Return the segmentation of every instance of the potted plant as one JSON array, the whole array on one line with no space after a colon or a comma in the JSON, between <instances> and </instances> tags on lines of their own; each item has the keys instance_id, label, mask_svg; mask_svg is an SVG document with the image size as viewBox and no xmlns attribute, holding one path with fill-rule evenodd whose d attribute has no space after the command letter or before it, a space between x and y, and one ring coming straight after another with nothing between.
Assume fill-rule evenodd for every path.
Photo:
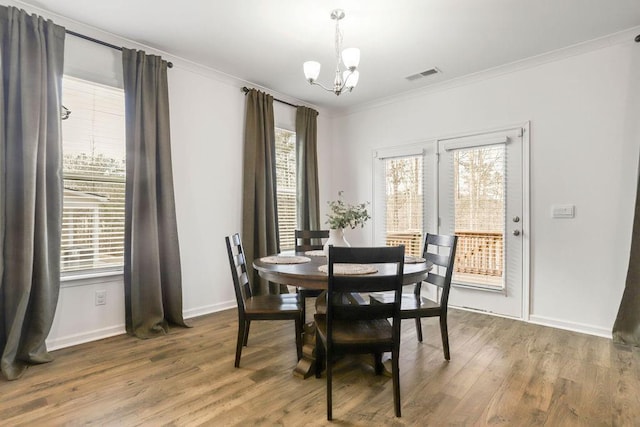
<instances>
[{"instance_id":1,"label":"potted plant","mask_svg":"<svg viewBox=\"0 0 640 427\"><path fill-rule=\"evenodd\" d=\"M326 222L329 226L329 238L323 248L326 256L328 256L328 249L329 245L340 246L350 246L344 237L344 229L348 227L354 229L359 226L363 228L367 220L371 218L367 210L368 202L354 205L345 203L343 199L343 191L338 191L338 200L328 202L330 211L327 215L328 218Z\"/></svg>"}]
</instances>

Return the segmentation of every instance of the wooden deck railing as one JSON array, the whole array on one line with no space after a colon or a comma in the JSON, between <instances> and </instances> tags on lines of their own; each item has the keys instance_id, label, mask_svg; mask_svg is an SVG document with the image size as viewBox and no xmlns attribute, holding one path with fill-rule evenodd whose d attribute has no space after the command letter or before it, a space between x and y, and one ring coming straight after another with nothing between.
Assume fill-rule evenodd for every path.
<instances>
[{"instance_id":1,"label":"wooden deck railing","mask_svg":"<svg viewBox=\"0 0 640 427\"><path fill-rule=\"evenodd\" d=\"M423 237L421 232L394 232L392 233L388 233L386 239L386 245L389 246L405 245L405 252L407 255L422 256Z\"/></svg>"},{"instance_id":2,"label":"wooden deck railing","mask_svg":"<svg viewBox=\"0 0 640 427\"><path fill-rule=\"evenodd\" d=\"M497 277L502 277L504 264L503 257L503 234L499 232L456 232L458 239L454 268L457 273L473 274ZM409 255L422 256L423 235L419 232L394 232L387 234L386 241L387 246L405 245L405 252Z\"/></svg>"},{"instance_id":3,"label":"wooden deck railing","mask_svg":"<svg viewBox=\"0 0 640 427\"><path fill-rule=\"evenodd\" d=\"M456 232L458 239L455 263L455 271L459 273L476 274L490 276L501 277L504 265L503 256L503 233L497 232Z\"/></svg>"}]
</instances>

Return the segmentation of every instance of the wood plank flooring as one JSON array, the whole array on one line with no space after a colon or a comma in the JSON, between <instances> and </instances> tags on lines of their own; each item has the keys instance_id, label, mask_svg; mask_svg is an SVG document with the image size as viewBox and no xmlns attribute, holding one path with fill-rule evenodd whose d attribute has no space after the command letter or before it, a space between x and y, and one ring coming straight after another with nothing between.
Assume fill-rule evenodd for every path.
<instances>
[{"instance_id":1,"label":"wood plank flooring","mask_svg":"<svg viewBox=\"0 0 640 427\"><path fill-rule=\"evenodd\" d=\"M334 425L446 426L640 426L640 349L614 346L610 340L469 312L450 310L451 362L443 359L437 319L423 319L426 342L417 343L413 320L402 324L401 365L402 418L393 417L391 378L374 375L371 367L358 358L340 360L334 372ZM54 363L31 367L22 379L11 382L0 380L0 426L112 425L117 426L268 425L300 426L326 425L325 378L303 380L292 375L296 360L293 322L253 322L248 346L244 349L239 370L233 367L237 323L235 309L190 320L193 328L173 328L168 336L142 341L124 335L56 351Z\"/></svg>"}]
</instances>

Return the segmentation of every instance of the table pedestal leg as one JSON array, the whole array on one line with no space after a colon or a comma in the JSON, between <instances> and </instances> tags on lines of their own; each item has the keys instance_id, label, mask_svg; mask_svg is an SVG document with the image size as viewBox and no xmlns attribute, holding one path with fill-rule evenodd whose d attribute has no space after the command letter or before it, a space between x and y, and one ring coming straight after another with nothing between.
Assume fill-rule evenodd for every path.
<instances>
[{"instance_id":1,"label":"table pedestal leg","mask_svg":"<svg viewBox=\"0 0 640 427\"><path fill-rule=\"evenodd\" d=\"M300 377L305 379L315 374L315 341L316 337L315 324L314 322L309 322L304 325L303 332L303 356L298 362L293 372L294 376Z\"/></svg>"},{"instance_id":2,"label":"table pedestal leg","mask_svg":"<svg viewBox=\"0 0 640 427\"><path fill-rule=\"evenodd\" d=\"M303 328L303 356L298 362L292 375L305 379L315 374L315 361L316 357L315 350L316 331L315 322L312 321L305 324ZM382 358L383 366L382 375L391 377L392 373L390 353L385 353ZM316 301L316 313L326 313L326 299L318 297ZM360 295L355 294L353 295L348 295L347 299L353 303L358 304L365 303ZM359 359L364 363L371 364L372 358L372 354L362 354Z\"/></svg>"}]
</instances>

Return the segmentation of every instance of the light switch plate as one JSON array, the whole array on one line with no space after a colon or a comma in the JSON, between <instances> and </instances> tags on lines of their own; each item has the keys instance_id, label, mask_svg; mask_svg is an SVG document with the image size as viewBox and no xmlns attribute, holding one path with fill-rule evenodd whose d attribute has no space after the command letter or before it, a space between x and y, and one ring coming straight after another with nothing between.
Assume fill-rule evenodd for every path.
<instances>
[{"instance_id":1,"label":"light switch plate","mask_svg":"<svg viewBox=\"0 0 640 427\"><path fill-rule=\"evenodd\" d=\"M575 205L567 204L561 205L552 205L552 218L575 218Z\"/></svg>"}]
</instances>

